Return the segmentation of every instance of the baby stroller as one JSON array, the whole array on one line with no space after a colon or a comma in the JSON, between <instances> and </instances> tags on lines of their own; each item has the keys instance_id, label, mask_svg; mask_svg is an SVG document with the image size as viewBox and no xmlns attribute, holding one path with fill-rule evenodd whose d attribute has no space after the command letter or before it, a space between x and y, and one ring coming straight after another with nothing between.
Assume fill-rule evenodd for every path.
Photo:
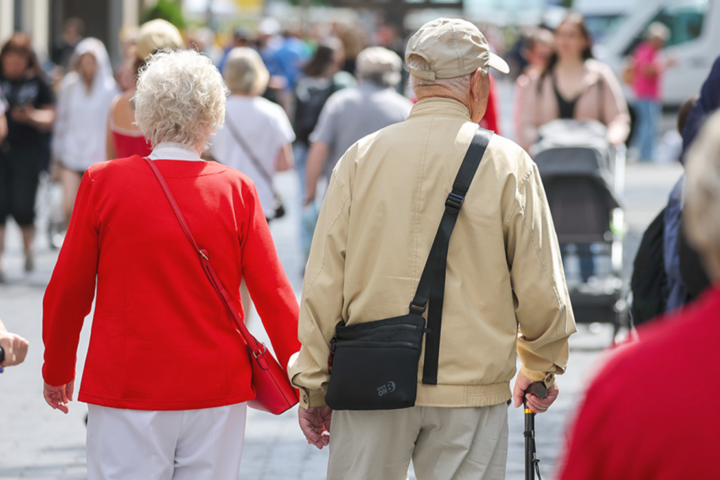
<instances>
[{"instance_id":1,"label":"baby stroller","mask_svg":"<svg viewBox=\"0 0 720 480\"><path fill-rule=\"evenodd\" d=\"M542 178L560 245L567 282L577 323L611 323L614 327L613 340L625 319L627 309L622 273L623 254L622 250L623 214L620 201L624 184L625 156L624 146L614 147L606 140L606 127L598 122L580 122L572 120L558 120L541 127L538 142L530 149Z\"/></svg>"}]
</instances>

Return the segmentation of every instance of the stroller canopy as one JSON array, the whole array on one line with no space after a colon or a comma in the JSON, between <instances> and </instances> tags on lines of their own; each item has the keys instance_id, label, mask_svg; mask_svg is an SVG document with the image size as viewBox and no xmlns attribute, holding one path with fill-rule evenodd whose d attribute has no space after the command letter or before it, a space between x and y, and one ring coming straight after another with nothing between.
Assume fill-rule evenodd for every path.
<instances>
[{"instance_id":1,"label":"stroller canopy","mask_svg":"<svg viewBox=\"0 0 720 480\"><path fill-rule=\"evenodd\" d=\"M580 177L591 180L606 192L607 208L618 208L620 204L614 193L614 158L615 152L613 147L606 138L606 127L598 122L592 121L582 122L574 120L556 120L541 127L539 131L539 140L531 149L531 153L545 184L557 178Z\"/></svg>"}]
</instances>

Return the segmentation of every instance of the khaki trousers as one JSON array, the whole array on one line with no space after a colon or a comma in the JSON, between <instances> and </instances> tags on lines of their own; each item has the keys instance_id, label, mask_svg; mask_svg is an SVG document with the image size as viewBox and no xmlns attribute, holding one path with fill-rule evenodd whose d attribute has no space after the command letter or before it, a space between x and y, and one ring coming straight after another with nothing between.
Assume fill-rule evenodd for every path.
<instances>
[{"instance_id":1,"label":"khaki trousers","mask_svg":"<svg viewBox=\"0 0 720 480\"><path fill-rule=\"evenodd\" d=\"M330 438L330 453L327 480L406 480L411 459L418 480L500 480L505 478L508 443L507 403L493 406L476 408L413 407L409 409L376 411L335 411L332 415Z\"/></svg>"}]
</instances>

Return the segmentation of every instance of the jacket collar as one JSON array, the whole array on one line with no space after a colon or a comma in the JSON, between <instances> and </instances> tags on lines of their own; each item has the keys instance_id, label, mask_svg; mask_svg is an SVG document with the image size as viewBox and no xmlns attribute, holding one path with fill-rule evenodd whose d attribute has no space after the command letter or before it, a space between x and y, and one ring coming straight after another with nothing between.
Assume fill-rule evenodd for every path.
<instances>
[{"instance_id":1,"label":"jacket collar","mask_svg":"<svg viewBox=\"0 0 720 480\"><path fill-rule=\"evenodd\" d=\"M466 106L456 100L452 99L437 97L433 97L418 102L412 109L408 119L416 117L438 115L448 116L462 118L471 122L470 114Z\"/></svg>"}]
</instances>

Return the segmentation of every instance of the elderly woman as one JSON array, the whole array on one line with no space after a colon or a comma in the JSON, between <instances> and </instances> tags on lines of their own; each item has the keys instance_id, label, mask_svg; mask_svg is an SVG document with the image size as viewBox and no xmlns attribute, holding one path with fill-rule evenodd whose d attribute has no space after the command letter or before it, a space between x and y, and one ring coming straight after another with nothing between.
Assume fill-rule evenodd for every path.
<instances>
[{"instance_id":1,"label":"elderly woman","mask_svg":"<svg viewBox=\"0 0 720 480\"><path fill-rule=\"evenodd\" d=\"M134 156L91 166L82 179L70 226L44 300L45 398L50 407L66 412L73 395L77 344L84 317L90 312L97 285L93 333L86 361L79 400L89 404L87 459L89 479L237 479L243 442L247 401L254 398L250 360L243 340L209 282L157 179L143 158ZM200 247L209 251L210 261L234 304L240 311L239 284L245 278L281 366L298 350L297 333L298 301L279 262L256 190L247 176L217 163L203 161L200 156L213 132L224 122L227 90L220 74L208 58L194 51L161 52L151 57L139 78L135 98L137 124L154 147L150 158L162 173Z\"/></svg>"},{"instance_id":2,"label":"elderly woman","mask_svg":"<svg viewBox=\"0 0 720 480\"><path fill-rule=\"evenodd\" d=\"M720 189L720 113L716 113L705 125L690 153L687 166L687 196L684 214L688 237L704 258L705 266L714 284L703 293L695 303L666 317L666 319L639 332L640 341L617 350L591 385L581 410L572 429L561 480L630 478L677 479L683 478L704 479L717 478L717 433L720 423L717 416L697 406L700 401L720 398L720 384L714 380L717 340L720 335Z\"/></svg>"},{"instance_id":3,"label":"elderly woman","mask_svg":"<svg viewBox=\"0 0 720 480\"><path fill-rule=\"evenodd\" d=\"M267 87L269 74L259 54L250 48L238 47L229 53L223 72L224 78L232 94L227 101L225 125L218 132L212 140L211 153L214 159L246 174L255 184L265 216L269 220L275 217L275 196L272 179L275 172L292 169L294 162L292 143L296 138L286 113L280 106L261 97Z\"/></svg>"}]
</instances>

